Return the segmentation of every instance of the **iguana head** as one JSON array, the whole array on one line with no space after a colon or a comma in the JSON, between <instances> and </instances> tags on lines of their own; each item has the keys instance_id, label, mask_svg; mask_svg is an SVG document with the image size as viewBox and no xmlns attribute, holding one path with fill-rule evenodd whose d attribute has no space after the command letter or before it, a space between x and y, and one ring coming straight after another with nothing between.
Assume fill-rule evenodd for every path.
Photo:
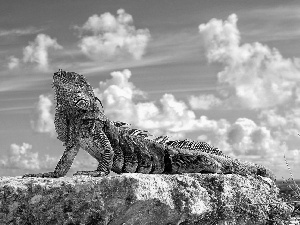
<instances>
[{"instance_id":1,"label":"iguana head","mask_svg":"<svg viewBox=\"0 0 300 225\"><path fill-rule=\"evenodd\" d=\"M53 79L53 86L55 90L55 94L58 107L63 107L63 110L71 109L72 110L89 110L98 106L96 104L96 99L91 86L86 80L83 75L78 74L74 72L68 72L60 70L54 74Z\"/></svg>"},{"instance_id":2,"label":"iguana head","mask_svg":"<svg viewBox=\"0 0 300 225\"><path fill-rule=\"evenodd\" d=\"M93 90L91 86L87 81L83 75L78 74L74 72L68 72L60 70L53 74L53 86L55 90L55 98L57 102L54 122L56 131L58 134L58 139L67 144L72 144L72 140L77 139L73 136L76 134L69 132L72 126L81 125L87 123L88 125L91 120L95 120L106 121L107 119L103 111L99 108L97 104L97 100L102 104L100 100L94 95Z\"/></svg>"}]
</instances>

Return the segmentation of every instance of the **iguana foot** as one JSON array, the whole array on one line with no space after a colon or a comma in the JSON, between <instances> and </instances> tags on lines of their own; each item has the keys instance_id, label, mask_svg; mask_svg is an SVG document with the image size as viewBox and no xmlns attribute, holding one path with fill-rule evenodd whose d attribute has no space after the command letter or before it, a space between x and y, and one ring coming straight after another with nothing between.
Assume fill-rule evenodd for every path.
<instances>
[{"instance_id":1,"label":"iguana foot","mask_svg":"<svg viewBox=\"0 0 300 225\"><path fill-rule=\"evenodd\" d=\"M56 178L60 177L57 173L51 172L46 172L48 173L44 173L30 174L26 174L21 177L24 178L29 177L33 177L48 178Z\"/></svg>"},{"instance_id":2,"label":"iguana foot","mask_svg":"<svg viewBox=\"0 0 300 225\"><path fill-rule=\"evenodd\" d=\"M98 171L96 170L94 171L78 171L74 174L73 175L73 176L80 175L86 175L94 177L98 177L105 176L108 174L102 171Z\"/></svg>"}]
</instances>

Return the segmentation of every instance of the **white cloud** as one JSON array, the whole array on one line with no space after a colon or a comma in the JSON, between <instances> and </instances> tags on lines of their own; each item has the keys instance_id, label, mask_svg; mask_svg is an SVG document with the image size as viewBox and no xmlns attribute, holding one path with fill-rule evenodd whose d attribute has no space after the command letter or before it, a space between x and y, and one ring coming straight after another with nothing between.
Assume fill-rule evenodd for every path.
<instances>
[{"instance_id":1,"label":"white cloud","mask_svg":"<svg viewBox=\"0 0 300 225\"><path fill-rule=\"evenodd\" d=\"M286 126L288 121L286 120L288 119L283 116L279 115L275 109L272 109L268 110L264 110L260 112L259 117L264 123L265 124L269 127L278 128L278 127L282 127Z\"/></svg>"},{"instance_id":2,"label":"white cloud","mask_svg":"<svg viewBox=\"0 0 300 225\"><path fill-rule=\"evenodd\" d=\"M117 120L122 120L121 117L122 117L124 121L132 122L135 112L135 106L133 102L133 99L140 96L142 96L145 94L139 90L130 82L128 80L131 76L131 72L125 69L121 72L119 71L110 73L112 77L109 81L99 83L99 88L95 89L95 94L99 96L103 99L103 103L106 105L105 110L106 114L110 115L112 119Z\"/></svg>"},{"instance_id":3,"label":"white cloud","mask_svg":"<svg viewBox=\"0 0 300 225\"><path fill-rule=\"evenodd\" d=\"M148 124L148 128L151 129L163 130L167 132L176 133L184 132L188 131L195 126L195 115L193 111L189 110L187 106L184 102L176 100L172 94L164 94L159 101L159 106L158 106L151 102L146 104L144 103L138 103L136 106L137 110L137 117L138 121L136 121L136 125L140 126L144 126L144 122ZM148 111L149 107L152 110Z\"/></svg>"},{"instance_id":4,"label":"white cloud","mask_svg":"<svg viewBox=\"0 0 300 225\"><path fill-rule=\"evenodd\" d=\"M38 117L35 121L31 121L32 128L36 131L40 133L48 133L52 136L56 135L55 134L54 119L54 109L52 101L50 97L51 96L39 95L39 100L36 107L36 113Z\"/></svg>"},{"instance_id":5,"label":"white cloud","mask_svg":"<svg viewBox=\"0 0 300 225\"><path fill-rule=\"evenodd\" d=\"M20 63L20 60L17 58L13 56L11 56L9 57L8 68L11 70L19 67Z\"/></svg>"},{"instance_id":6,"label":"white cloud","mask_svg":"<svg viewBox=\"0 0 300 225\"><path fill-rule=\"evenodd\" d=\"M94 90L96 94L103 102L105 113L112 120L118 120L126 122L143 129L147 129L157 135L166 134L170 135L173 138L183 138L187 132L190 132L194 130L208 130L211 132L223 133L221 127L226 127L226 120L214 121L207 119L207 117L203 116L197 119L195 114L183 101L179 101L171 94L164 94L160 99L158 103L148 101L145 101L146 96L144 92L135 87L133 83L129 81L132 73L128 70L123 70L125 71L111 73L112 78L104 82L100 82L99 87ZM138 101L142 99L144 101Z\"/></svg>"},{"instance_id":7,"label":"white cloud","mask_svg":"<svg viewBox=\"0 0 300 225\"><path fill-rule=\"evenodd\" d=\"M280 135L274 134L273 130L263 125L255 123L253 120L246 118L240 118L231 124L227 121L220 122L222 121L209 120L205 117L199 124L205 124L205 119L207 126L200 127L196 130L202 134L197 139L201 141L205 141L212 144L222 150L226 155L266 165L272 169L276 169L274 163L282 168L285 168L283 154L290 155L291 153L290 147ZM300 160L300 157L295 157L294 159L290 159L290 163L294 165ZM297 153L293 152L294 156Z\"/></svg>"},{"instance_id":8,"label":"white cloud","mask_svg":"<svg viewBox=\"0 0 300 225\"><path fill-rule=\"evenodd\" d=\"M43 71L47 71L49 66L49 61L48 52L50 48L55 49L55 50L62 49L62 46L57 43L56 39L52 39L50 36L43 34L38 34L34 41L29 43L29 45L24 48L23 51L23 62L26 63L35 63L39 69Z\"/></svg>"},{"instance_id":9,"label":"white cloud","mask_svg":"<svg viewBox=\"0 0 300 225\"><path fill-rule=\"evenodd\" d=\"M58 159L57 157L50 157L50 156L46 154L43 158L39 157L38 152L32 152L32 145L31 145L27 143L23 143L22 145L18 145L14 143L10 145L10 148L7 154L7 155L2 156L2 158L0 161L0 167L7 169L13 169L32 170L49 169L53 169L57 163Z\"/></svg>"},{"instance_id":10,"label":"white cloud","mask_svg":"<svg viewBox=\"0 0 300 225\"><path fill-rule=\"evenodd\" d=\"M158 132L175 132L179 127L190 126L189 120L194 120L195 114L191 111L187 110L185 103L177 101L172 94L165 94L160 100L161 107L157 106L154 102L135 102L135 100L142 97L145 98L145 93L136 88L133 83L129 82L129 78L131 77L131 73L128 69L123 71L111 73L112 78L105 82L100 82L99 87L95 89L95 94L103 101L105 113L113 120L117 120L124 121L145 129L155 130Z\"/></svg>"},{"instance_id":11,"label":"white cloud","mask_svg":"<svg viewBox=\"0 0 300 225\"><path fill-rule=\"evenodd\" d=\"M34 34L39 32L43 30L38 28L32 27L26 27L28 28L23 28L7 30L0 30L0 37L13 36L20 36Z\"/></svg>"},{"instance_id":12,"label":"white cloud","mask_svg":"<svg viewBox=\"0 0 300 225\"><path fill-rule=\"evenodd\" d=\"M7 155L1 158L1 168L14 169L36 170L37 170L45 168L50 169L48 168L53 168L54 165L55 167L55 162L57 162L57 158L48 156L47 154L44 159L40 159L37 152L33 152L31 151L32 147L33 146L27 143L23 143L22 145L18 145L14 143L10 145L10 148Z\"/></svg>"},{"instance_id":13,"label":"white cloud","mask_svg":"<svg viewBox=\"0 0 300 225\"><path fill-rule=\"evenodd\" d=\"M10 149L8 156L7 163L6 165L10 167L20 168L29 169L39 169L38 153L33 153L29 151L32 149L32 145L31 145L27 143L23 143L22 147L16 144L11 144Z\"/></svg>"},{"instance_id":14,"label":"white cloud","mask_svg":"<svg viewBox=\"0 0 300 225\"><path fill-rule=\"evenodd\" d=\"M283 154L289 156L290 164L296 167L300 160L299 153L299 149L300 111L298 106L299 98L297 97L300 92L297 87L299 84L299 59L295 59L283 58L279 51L257 42L241 44L241 36L237 26L237 15L231 14L226 21L214 19L205 24L199 25L199 31L202 37L207 59L211 63L220 63L223 67L222 71L218 73L218 80L221 85L228 85L222 94L225 99L222 103L222 106L238 107L242 106L246 108L258 110L258 122L245 118L239 118L234 123L228 124L221 136L216 133L206 133L205 131L199 136L198 140L210 140L227 154L234 156L237 155L241 158L263 164L268 166L275 171L286 170ZM193 98L194 106L190 97L190 103L191 107L197 106L197 98Z\"/></svg>"},{"instance_id":15,"label":"white cloud","mask_svg":"<svg viewBox=\"0 0 300 225\"><path fill-rule=\"evenodd\" d=\"M140 59L144 54L148 43L150 39L150 34L148 29L140 29L136 30L135 26L133 26L133 19L131 15L127 13L122 9L117 10L117 18L108 12L98 16L96 14L88 18L87 22L81 27L76 27L81 33L86 35L81 37L79 44L81 51L90 58L95 60L102 59L106 57L122 56L131 55L135 59Z\"/></svg>"},{"instance_id":16,"label":"white cloud","mask_svg":"<svg viewBox=\"0 0 300 225\"><path fill-rule=\"evenodd\" d=\"M282 142L286 142L290 149L299 149L300 141L300 137L298 136L300 129L300 110L299 106L295 106L287 109L274 110L270 109L261 111L258 116L261 122L261 125L268 127L272 129L274 137Z\"/></svg>"},{"instance_id":17,"label":"white cloud","mask_svg":"<svg viewBox=\"0 0 300 225\"><path fill-rule=\"evenodd\" d=\"M237 100L245 107L253 109L270 107L284 103L292 98L294 89L299 81L299 70L298 63L294 60L283 58L277 49L270 49L269 47L257 42L251 44L247 43L240 45L241 36L237 26L237 15L231 14L226 21L211 19L208 23L199 25L199 31L203 39L204 45L209 62L216 62L224 64L224 69L218 73L218 79L220 83L228 83L235 91L235 95L230 96L233 103Z\"/></svg>"},{"instance_id":18,"label":"white cloud","mask_svg":"<svg viewBox=\"0 0 300 225\"><path fill-rule=\"evenodd\" d=\"M18 176L22 175L26 173L37 173L44 172L53 171L59 160L60 156L54 157L56 156L51 156L47 154L40 156L38 152L32 152L32 145L28 144L29 143L24 143L20 145L13 143L8 150L6 154L2 154L0 158L0 170L2 175L7 176L7 174ZM78 157L73 162L69 172L72 174L77 170L89 169L88 170L94 169L98 162L93 158L87 154L79 153Z\"/></svg>"},{"instance_id":19,"label":"white cloud","mask_svg":"<svg viewBox=\"0 0 300 225\"><path fill-rule=\"evenodd\" d=\"M227 139L236 155L256 155L264 157L275 151L282 150L286 147L279 141L281 140L276 140L272 137L271 132L267 127L257 125L254 121L246 118L239 118L231 127L228 131Z\"/></svg>"},{"instance_id":20,"label":"white cloud","mask_svg":"<svg viewBox=\"0 0 300 225\"><path fill-rule=\"evenodd\" d=\"M192 109L197 110L208 110L214 107L221 105L222 101L218 98L213 95L209 94L205 95L203 95L197 96L191 95L189 98L189 103Z\"/></svg>"}]
</instances>

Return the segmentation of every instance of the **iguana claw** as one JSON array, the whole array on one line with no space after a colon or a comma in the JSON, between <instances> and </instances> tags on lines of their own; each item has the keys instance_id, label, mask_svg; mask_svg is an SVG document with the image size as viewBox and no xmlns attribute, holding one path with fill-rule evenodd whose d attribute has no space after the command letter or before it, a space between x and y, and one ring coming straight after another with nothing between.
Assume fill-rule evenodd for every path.
<instances>
[{"instance_id":1,"label":"iguana claw","mask_svg":"<svg viewBox=\"0 0 300 225\"><path fill-rule=\"evenodd\" d=\"M21 177L24 178L29 177L33 177L48 178L56 178L60 177L57 173L51 172L48 172L44 173L30 174L26 174Z\"/></svg>"},{"instance_id":2,"label":"iguana claw","mask_svg":"<svg viewBox=\"0 0 300 225\"><path fill-rule=\"evenodd\" d=\"M92 176L93 177L99 177L108 175L105 173L106 172L100 171L94 170L96 171L77 171L77 172L73 174L73 176L84 175Z\"/></svg>"}]
</instances>

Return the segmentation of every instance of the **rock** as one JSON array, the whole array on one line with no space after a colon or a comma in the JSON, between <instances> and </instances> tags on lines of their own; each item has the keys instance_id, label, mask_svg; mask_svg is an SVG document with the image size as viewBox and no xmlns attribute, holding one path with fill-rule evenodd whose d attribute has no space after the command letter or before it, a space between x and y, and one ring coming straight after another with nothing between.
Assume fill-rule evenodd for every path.
<instances>
[{"instance_id":1,"label":"rock","mask_svg":"<svg viewBox=\"0 0 300 225\"><path fill-rule=\"evenodd\" d=\"M275 220L282 221L288 219L293 209L278 199L278 188L269 178L261 178L247 177L231 174L226 175L214 174L153 175L145 174L137 174L133 173L96 178L81 176L71 178L65 177L55 179L43 178L0 177L0 224L72 224L147 225L182 224L186 225L193 224L276 224L269 221Z\"/></svg>"}]
</instances>

